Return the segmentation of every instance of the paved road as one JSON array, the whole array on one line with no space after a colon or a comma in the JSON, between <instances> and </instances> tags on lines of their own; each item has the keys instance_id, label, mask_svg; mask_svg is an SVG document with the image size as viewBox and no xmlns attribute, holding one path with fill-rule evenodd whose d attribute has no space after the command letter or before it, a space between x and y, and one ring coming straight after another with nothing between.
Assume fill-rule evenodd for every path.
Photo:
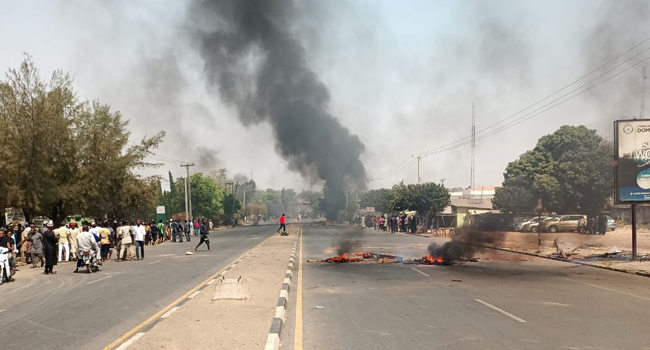
<instances>
[{"instance_id":1,"label":"paved road","mask_svg":"<svg viewBox=\"0 0 650 350\"><path fill-rule=\"evenodd\" d=\"M205 245L196 255L186 256L185 252L193 249L198 239L188 243L167 243L154 247L145 247L145 260L137 262L107 262L101 272L93 274L83 273L73 274L74 263L63 263L55 267L57 275L45 276L34 270L23 267L16 277L18 281L0 286L0 327L3 331L1 348L14 349L101 349L164 307L247 251L254 247L275 232L275 226L258 227L240 228L210 233L214 252L205 252Z\"/></svg>"},{"instance_id":2,"label":"paved road","mask_svg":"<svg viewBox=\"0 0 650 350\"><path fill-rule=\"evenodd\" d=\"M306 259L331 256L336 242L346 230L341 228L323 228L305 225L303 233L303 349L336 349L351 348L377 349L650 349L650 279L643 277L508 253L498 253L497 257L515 261L493 260L452 266L417 267L399 264L381 265L306 263ZM363 245L373 248L358 248L365 251L391 251L401 255L422 256L431 239L400 234L392 235L365 230ZM294 346L294 329L296 318L295 299L291 301L286 330L283 336L283 349L302 349ZM383 245L391 249L379 250ZM451 282L460 278L463 282Z\"/></svg>"}]
</instances>

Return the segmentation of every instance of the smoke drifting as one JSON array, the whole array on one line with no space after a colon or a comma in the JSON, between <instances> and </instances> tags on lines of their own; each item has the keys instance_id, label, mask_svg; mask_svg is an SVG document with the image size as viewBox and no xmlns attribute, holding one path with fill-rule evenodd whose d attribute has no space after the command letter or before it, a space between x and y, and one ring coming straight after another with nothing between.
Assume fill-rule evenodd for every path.
<instances>
[{"instance_id":1,"label":"smoke drifting","mask_svg":"<svg viewBox=\"0 0 650 350\"><path fill-rule=\"evenodd\" d=\"M475 253L488 249L482 246L491 245L497 245L505 239L505 234L502 232L487 232L468 230L464 230L459 234L452 236L452 240L440 245L433 243L427 248L430 255L438 257L442 256L445 262L448 263L463 259L472 258Z\"/></svg>"},{"instance_id":2,"label":"smoke drifting","mask_svg":"<svg viewBox=\"0 0 650 350\"><path fill-rule=\"evenodd\" d=\"M352 253L359 250L357 249L363 245L363 232L360 230L355 230L351 232L346 232L342 237L337 240L335 244L337 247L337 255L341 256L346 253Z\"/></svg>"},{"instance_id":3,"label":"smoke drifting","mask_svg":"<svg viewBox=\"0 0 650 350\"><path fill-rule=\"evenodd\" d=\"M235 108L242 123L246 125L267 122L271 125L276 142L276 150L288 163L290 168L308 178L314 175L325 181L323 202L327 217L335 218L344 206L346 183L364 189L366 176L364 167L359 158L365 147L356 135L351 134L329 111L330 96L327 88L307 65L304 48L292 30L294 24L304 13L291 1L272 1L264 0L242 1L231 0L227 1L204 1L196 3L189 13L189 24L200 24L196 31L199 51L205 62L204 70L210 85L216 87L223 102Z\"/></svg>"}]
</instances>

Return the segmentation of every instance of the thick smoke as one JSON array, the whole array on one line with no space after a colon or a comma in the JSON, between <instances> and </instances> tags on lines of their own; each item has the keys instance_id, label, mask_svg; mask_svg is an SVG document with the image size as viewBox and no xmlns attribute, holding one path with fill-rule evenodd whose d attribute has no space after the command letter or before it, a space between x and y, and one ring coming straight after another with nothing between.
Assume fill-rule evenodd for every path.
<instances>
[{"instance_id":1,"label":"thick smoke","mask_svg":"<svg viewBox=\"0 0 650 350\"><path fill-rule=\"evenodd\" d=\"M453 236L452 240L440 245L434 242L427 248L430 255L438 257L442 256L445 262L448 263L459 260L472 258L475 253L485 251L487 246L498 246L505 238L505 233L501 232L489 232L469 230L463 230L458 234Z\"/></svg>"},{"instance_id":2,"label":"thick smoke","mask_svg":"<svg viewBox=\"0 0 650 350\"><path fill-rule=\"evenodd\" d=\"M363 235L363 231L356 229L353 231L344 233L342 237L337 240L335 244L337 247L337 255L341 256L346 253L352 253L358 251L360 247L364 244Z\"/></svg>"},{"instance_id":3,"label":"thick smoke","mask_svg":"<svg viewBox=\"0 0 650 350\"><path fill-rule=\"evenodd\" d=\"M205 1L198 3L190 13L190 23L200 26L196 31L200 53L206 63L204 69L210 83L217 88L222 100L237 109L240 120L246 125L267 122L271 125L276 141L276 151L289 162L289 167L306 177L315 175L325 181L323 202L327 217L334 219L345 205L345 188L348 183L359 188L364 188L366 176L364 167L359 158L365 146L329 113L330 96L327 88L307 65L304 48L294 34L292 27L303 13L290 1L274 1L264 0L242 1L231 0L227 1Z\"/></svg>"},{"instance_id":4,"label":"thick smoke","mask_svg":"<svg viewBox=\"0 0 650 350\"><path fill-rule=\"evenodd\" d=\"M650 28L650 3L645 1L602 2L592 18L592 28L584 45L585 71L590 71L644 41ZM638 117L640 113L641 89L641 75L642 67L649 64L644 63L607 82L605 87L599 87L589 91L587 95L591 98L590 103L597 105L596 118L599 122L599 127L610 132L613 120L623 117ZM632 57L648 47L647 43L612 63L592 76L599 74ZM627 64L619 70L638 62L648 55L641 55ZM645 115L646 119L650 115L646 111Z\"/></svg>"}]
</instances>

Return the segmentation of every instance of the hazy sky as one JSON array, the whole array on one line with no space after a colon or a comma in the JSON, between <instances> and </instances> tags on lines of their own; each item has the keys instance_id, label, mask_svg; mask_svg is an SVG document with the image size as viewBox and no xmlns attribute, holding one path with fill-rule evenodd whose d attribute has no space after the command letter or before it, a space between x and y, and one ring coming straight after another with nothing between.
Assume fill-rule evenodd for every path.
<instances>
[{"instance_id":1,"label":"hazy sky","mask_svg":"<svg viewBox=\"0 0 650 350\"><path fill-rule=\"evenodd\" d=\"M522 110L649 38L650 34L650 1L548 1L441 1L387 0L383 1L354 1L304 2L307 9L292 29L307 50L309 65L331 91L331 112L366 145L362 158L372 188L388 187L402 180L409 184L417 181L416 168L410 155L432 150L464 138L470 135L472 102L476 104L476 127L479 131ZM286 161L276 154L271 128L265 124L242 126L232 109L221 102L218 93L206 84L202 60L193 48L186 13L189 1L18 1L0 0L0 69L16 68L28 52L46 77L57 67L75 74L75 86L81 99L99 99L129 118L134 142L163 128L168 134L157 154L170 158L197 162L196 172L225 167L232 173L252 173L259 187L318 188L319 183L287 170ZM535 145L537 139L565 124L585 124L611 139L614 118L639 115L642 64L561 105L504 130L476 142L476 185L500 185L505 165ZM469 184L470 146L465 145L421 158L422 181L445 181L445 185L465 187ZM536 107L549 102L641 52L637 57L600 79L609 77L650 56L650 41ZM168 169L181 176L184 170L172 162L150 173L166 175ZM532 108L487 131L493 131L533 110Z\"/></svg>"}]
</instances>

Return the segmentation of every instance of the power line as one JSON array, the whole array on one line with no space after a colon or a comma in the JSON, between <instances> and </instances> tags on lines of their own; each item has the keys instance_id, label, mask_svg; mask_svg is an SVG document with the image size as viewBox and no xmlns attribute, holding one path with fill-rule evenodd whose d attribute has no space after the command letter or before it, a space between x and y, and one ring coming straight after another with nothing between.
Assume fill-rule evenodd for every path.
<instances>
[{"instance_id":1,"label":"power line","mask_svg":"<svg viewBox=\"0 0 650 350\"><path fill-rule=\"evenodd\" d=\"M548 99L595 72L629 52L629 50L619 56L566 86L556 91L550 95L519 111L489 126L477 131L478 135L516 116L538 104ZM617 65L567 93L564 94L548 103L517 119L515 121L524 118L528 115L546 107L555 102L586 86L613 71L644 53L650 51L650 47L637 54ZM470 135L453 142L428 151L417 153L417 155L426 155L434 153L439 149L455 145L453 144L464 142L469 139L471 139L471 135ZM586 91L598 85L596 85L584 91ZM611 77L616 77L619 73ZM643 41L647 42L650 38ZM610 80L609 78L604 81Z\"/></svg>"},{"instance_id":2,"label":"power line","mask_svg":"<svg viewBox=\"0 0 650 350\"><path fill-rule=\"evenodd\" d=\"M650 50L650 48L648 48L626 60L582 85L544 105L501 127L489 133L481 135L476 139L479 140L486 138L516 125L553 108L592 89L649 59L647 58L613 75L575 95L548 108L543 109L556 102L620 67L644 53ZM626 51L570 83L523 109L493 124L478 131L477 133L481 134L514 117L548 99L596 72L644 44L650 41L649 37ZM439 153L466 145L471 143L472 134L463 138L445 145L430 150L417 153L411 156L427 156L431 154ZM384 175L377 178L369 179L367 182L384 179L395 174L400 173L414 164L414 161L405 166L401 166L409 160L409 158ZM534 112L541 111L538 113Z\"/></svg>"}]
</instances>

